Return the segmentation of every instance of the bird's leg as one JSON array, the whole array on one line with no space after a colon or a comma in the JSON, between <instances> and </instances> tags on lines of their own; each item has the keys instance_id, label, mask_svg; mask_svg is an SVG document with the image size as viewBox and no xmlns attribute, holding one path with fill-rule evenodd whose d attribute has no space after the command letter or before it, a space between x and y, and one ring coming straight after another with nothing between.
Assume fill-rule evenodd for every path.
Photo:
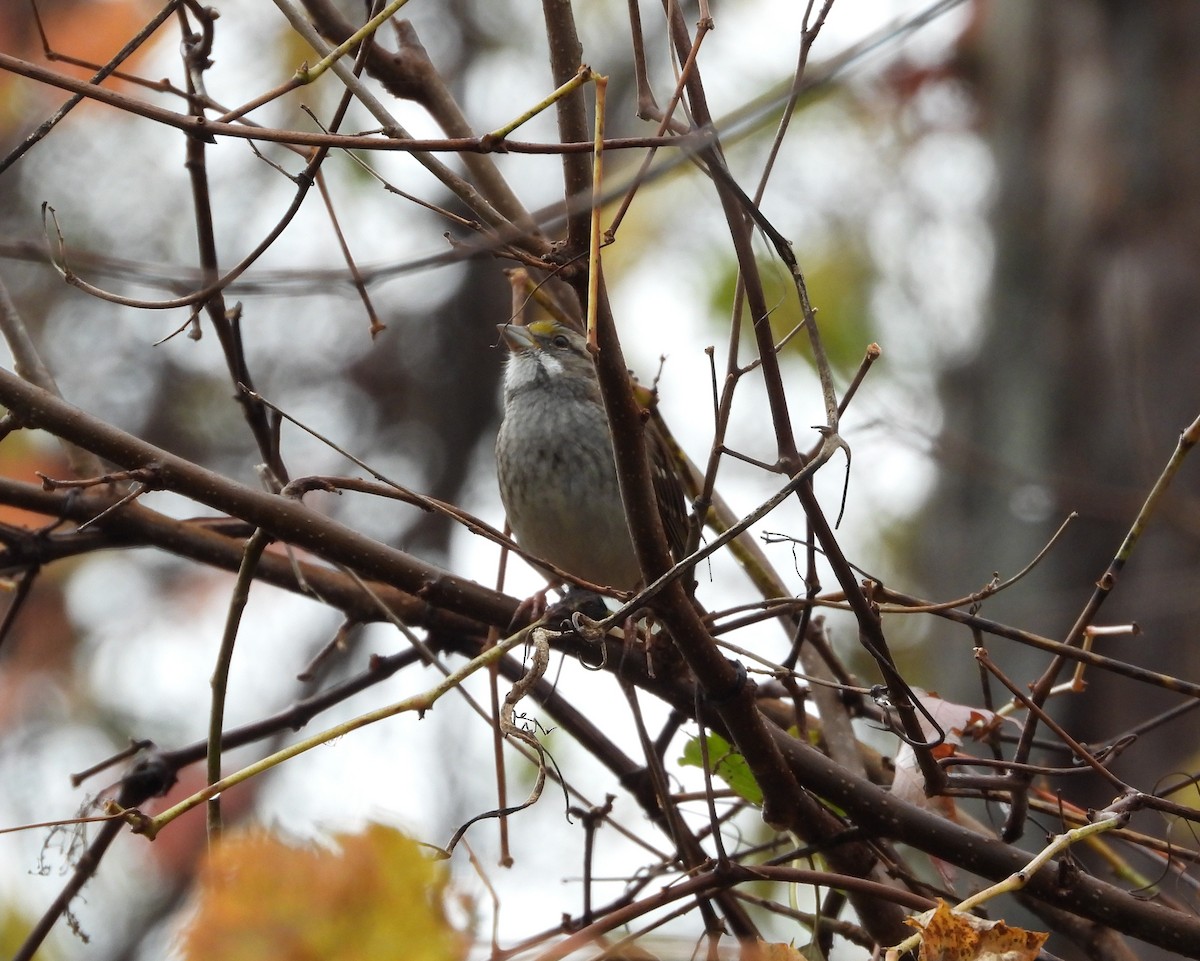
<instances>
[{"instance_id":1,"label":"bird's leg","mask_svg":"<svg viewBox=\"0 0 1200 961\"><path fill-rule=\"evenodd\" d=\"M510 634L521 628L542 618L547 613L547 594L554 589L554 585L548 585L521 601L518 605L508 627L508 631Z\"/></svg>"},{"instance_id":2,"label":"bird's leg","mask_svg":"<svg viewBox=\"0 0 1200 961\"><path fill-rule=\"evenodd\" d=\"M632 613L624 619L622 627L623 640L621 664L635 646L640 645L645 659L647 676L651 678L656 677L653 661L653 639L651 635L651 629L653 622L653 617L648 609L641 609ZM638 623L644 619L645 625L645 633L639 632Z\"/></svg>"}]
</instances>

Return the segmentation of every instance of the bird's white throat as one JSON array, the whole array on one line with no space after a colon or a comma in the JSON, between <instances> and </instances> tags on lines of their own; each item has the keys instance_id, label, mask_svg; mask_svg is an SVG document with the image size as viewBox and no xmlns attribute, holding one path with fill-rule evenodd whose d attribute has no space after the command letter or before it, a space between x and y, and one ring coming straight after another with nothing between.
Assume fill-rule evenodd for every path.
<instances>
[{"instance_id":1,"label":"bird's white throat","mask_svg":"<svg viewBox=\"0 0 1200 961\"><path fill-rule=\"evenodd\" d=\"M521 390L544 378L555 378L563 374L564 366L560 358L549 351L523 351L509 356L505 369L505 391L510 394Z\"/></svg>"}]
</instances>

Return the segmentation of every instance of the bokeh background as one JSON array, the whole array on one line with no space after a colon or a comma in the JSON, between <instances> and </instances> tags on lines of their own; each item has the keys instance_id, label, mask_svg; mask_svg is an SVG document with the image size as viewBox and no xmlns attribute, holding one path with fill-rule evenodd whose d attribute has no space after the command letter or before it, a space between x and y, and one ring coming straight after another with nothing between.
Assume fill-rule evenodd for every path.
<instances>
[{"instance_id":1,"label":"bokeh background","mask_svg":"<svg viewBox=\"0 0 1200 961\"><path fill-rule=\"evenodd\" d=\"M853 454L843 535L851 559L892 587L937 599L962 596L1029 563L1070 511L1079 514L1058 546L1020 586L988 602L985 614L1057 638L1070 627L1185 425L1200 411L1200 97L1200 9L1186 0L926 3L836 2L808 66L817 83L800 100L761 209L794 245L843 387L873 340L884 349L842 425ZM512 313L503 263L486 256L427 266L448 249L445 220L387 190L353 158L335 153L323 167L339 224L386 330L373 336L316 192L275 244L226 294L241 303L249 364L262 395L386 475L501 525L492 454L501 359L494 328ZM255 483L256 456L214 337L179 334L188 313L119 307L67 286L49 262L43 203L54 207L73 268L94 285L158 300L195 285L195 230L179 132L87 102L0 177L0 275L67 400L125 430L244 482ZM142 549L90 556L45 570L0 649L0 826L70 817L99 786L72 789L67 777L141 736L172 747L204 736L211 670L233 577ZM661 409L690 455L703 462L712 433L709 344L722 356L737 270L718 203L706 181L686 163L642 189L604 262L627 359L646 382L661 368ZM307 839L379 819L439 842L489 802L490 737L464 704L448 700L426 718L382 724L290 763L227 801L240 816ZM529 3L413 2L403 10L479 132L499 125L550 91L543 36ZM198 820L153 843L122 843L75 912L92 942L58 931L46 958L167 958L204 825ZM1195 679L1200 480L1188 465L1123 579L1105 619L1139 622L1141 635L1106 641L1112 654ZM336 613L264 586L253 592L231 683L229 723L248 722L306 693L296 675L340 627ZM803 3L749 0L712 6L718 23L701 54L715 117L726 118L787 83L795 65ZM312 55L272 4L221 1L207 94L229 106L280 83ZM307 502L359 529L485 584L495 583L499 551L462 530L389 500L315 494ZM243 257L280 217L294 186L244 142L221 142L207 152L222 263ZM517 865L506 874L501 930L511 936L576 904L579 880L561 876L554 845L579 843L552 803L513 821ZM9 943L51 900L70 861L70 832L0 835L0 944ZM155 10L145 2L46 0L37 6L51 48L86 62L104 62ZM911 680L968 702L980 696L966 631L898 617L885 625ZM587 62L611 78L607 127L613 137L654 132L634 115L626 4L590 1L576 6ZM0 73L0 146L7 152L59 106L65 92ZM1151 711L1116 696L1101 676L1061 710L1099 741ZM1196 769L1195 718L1149 733L1124 772ZM528 210L539 211L562 199L556 158L510 154L496 160ZM775 103L725 141L730 169L746 185L758 178L780 110ZM263 107L253 118L272 127L312 127L302 107L328 117L341 87L319 82ZM774 457L757 383L748 379L734 411L731 445L756 458ZM17 432L0 446L5 476L66 473L51 439ZM287 426L282 448L293 475L360 472L339 453ZM441 205L446 192L403 153L360 156L386 183ZM797 425L824 421L815 374L799 346L783 358ZM0 52L46 62L31 8L14 2L0 11ZM127 68L139 76L182 82L177 33L169 25ZM739 512L772 494L778 479L730 460L719 487ZM391 630L357 629L327 681L403 644ZM601 680L566 663L561 676L602 722L625 726ZM340 706L328 722L416 691L435 675L410 673ZM649 63L661 102L673 85L660 16L646 9ZM739 597L741 573L718 555L699 590L713 608ZM780 335L800 319L782 267L772 265ZM869 680L874 669L856 657L853 621L832 614L830 634ZM413 136L440 136L416 104L388 102ZM818 492L833 515L844 481L839 464L822 472ZM803 537L803 517L785 507L758 529ZM778 657L788 642L767 626L738 640ZM766 547L797 592L804 589L787 543ZM184 518L201 511L171 494L149 494L147 504ZM536 575L514 563L505 589L519 596L540 586ZM556 140L550 112L520 129L521 140ZM116 81L116 89L182 109L172 96ZM1010 676L1025 679L1033 669L1017 650L1003 651ZM473 832L482 862L495 862L490 832ZM296 171L297 159L264 143L264 157ZM633 155L611 157L611 177L633 170ZM487 897L467 870L459 882L482 903ZM371 117L353 114L344 129L372 129ZM602 854L615 867L625 852L614 840ZM911 30L903 25L932 6L936 15ZM8 511L4 524L35 523Z\"/></svg>"}]
</instances>

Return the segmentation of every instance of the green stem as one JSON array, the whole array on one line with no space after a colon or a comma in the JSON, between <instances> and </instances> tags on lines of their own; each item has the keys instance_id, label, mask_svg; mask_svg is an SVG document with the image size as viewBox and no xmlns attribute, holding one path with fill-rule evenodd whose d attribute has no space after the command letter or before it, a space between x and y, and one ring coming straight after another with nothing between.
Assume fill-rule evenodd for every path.
<instances>
[{"instance_id":1,"label":"green stem","mask_svg":"<svg viewBox=\"0 0 1200 961\"><path fill-rule=\"evenodd\" d=\"M304 65L297 69L294 78L298 82L307 84L316 80L338 60L352 50L361 42L374 34L377 29L409 1L407 0L393 0L378 14L369 20L342 43L331 51L315 65L311 67Z\"/></svg>"},{"instance_id":2,"label":"green stem","mask_svg":"<svg viewBox=\"0 0 1200 961\"><path fill-rule=\"evenodd\" d=\"M419 715L432 708L439 699L476 671L497 661L510 650L524 642L530 629L527 628L511 636L460 667L427 691L364 714L286 747L226 777L222 778L152 818L141 819L131 815L135 831L153 839L163 827L181 815L221 793L298 755L373 723L403 713L416 711Z\"/></svg>"},{"instance_id":3,"label":"green stem","mask_svg":"<svg viewBox=\"0 0 1200 961\"><path fill-rule=\"evenodd\" d=\"M499 141L531 119L554 104L560 99L594 78L591 68L585 64L581 66L577 74L554 91L544 99L508 123L486 134L481 138L484 143Z\"/></svg>"}]
</instances>

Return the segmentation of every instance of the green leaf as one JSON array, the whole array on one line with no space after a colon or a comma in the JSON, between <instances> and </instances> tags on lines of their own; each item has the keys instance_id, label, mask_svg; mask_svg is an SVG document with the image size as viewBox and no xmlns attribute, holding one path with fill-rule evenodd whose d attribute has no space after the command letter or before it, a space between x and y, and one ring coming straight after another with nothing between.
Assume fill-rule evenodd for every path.
<instances>
[{"instance_id":1,"label":"green leaf","mask_svg":"<svg viewBox=\"0 0 1200 961\"><path fill-rule=\"evenodd\" d=\"M717 734L708 734L705 739L712 774L724 781L739 797L756 806L762 806L763 794L743 756L735 750L729 742ZM680 765L704 768L701 740L697 737L688 741L679 760Z\"/></svg>"},{"instance_id":2,"label":"green leaf","mask_svg":"<svg viewBox=\"0 0 1200 961\"><path fill-rule=\"evenodd\" d=\"M873 268L868 251L851 237L836 233L821 249L797 252L817 319L823 345L834 369L843 372L851 372L857 369L868 345L875 337L869 307L869 298L873 281ZM802 316L794 285L786 270L772 260L761 273L773 335L777 342L787 335L801 320ZM710 290L710 304L714 316L727 317L731 309L738 274L736 262L731 259L717 275ZM808 339L802 332L790 340L784 350L812 363Z\"/></svg>"}]
</instances>

